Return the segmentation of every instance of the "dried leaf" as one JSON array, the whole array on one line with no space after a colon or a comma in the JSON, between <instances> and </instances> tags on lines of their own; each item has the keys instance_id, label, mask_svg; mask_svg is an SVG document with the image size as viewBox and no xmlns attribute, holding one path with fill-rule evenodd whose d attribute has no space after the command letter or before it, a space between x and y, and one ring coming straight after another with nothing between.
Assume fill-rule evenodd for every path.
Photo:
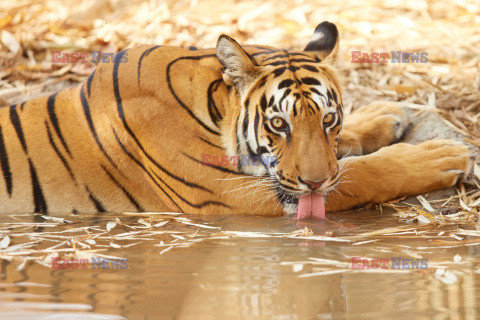
<instances>
[{"instance_id":1,"label":"dried leaf","mask_svg":"<svg viewBox=\"0 0 480 320\"><path fill-rule=\"evenodd\" d=\"M417 198L422 205L426 210L430 212L434 212L435 210L426 199L422 196L417 196Z\"/></svg>"},{"instance_id":2,"label":"dried leaf","mask_svg":"<svg viewBox=\"0 0 480 320\"><path fill-rule=\"evenodd\" d=\"M114 222L108 222L106 225L106 229L108 232L112 230L112 229L116 227L117 224Z\"/></svg>"},{"instance_id":3,"label":"dried leaf","mask_svg":"<svg viewBox=\"0 0 480 320\"><path fill-rule=\"evenodd\" d=\"M452 272L448 270L444 269L437 269L434 275L437 279L446 284L455 284L458 280L457 276Z\"/></svg>"},{"instance_id":4,"label":"dried leaf","mask_svg":"<svg viewBox=\"0 0 480 320\"><path fill-rule=\"evenodd\" d=\"M6 46L11 53L15 55L20 51L21 47L19 43L16 39L14 35L13 35L9 32L5 30L4 29L1 33L0 38L2 44Z\"/></svg>"},{"instance_id":5,"label":"dried leaf","mask_svg":"<svg viewBox=\"0 0 480 320\"><path fill-rule=\"evenodd\" d=\"M7 234L5 237L4 236L0 242L0 249L2 249L2 250L8 247L10 243L10 238Z\"/></svg>"}]
</instances>

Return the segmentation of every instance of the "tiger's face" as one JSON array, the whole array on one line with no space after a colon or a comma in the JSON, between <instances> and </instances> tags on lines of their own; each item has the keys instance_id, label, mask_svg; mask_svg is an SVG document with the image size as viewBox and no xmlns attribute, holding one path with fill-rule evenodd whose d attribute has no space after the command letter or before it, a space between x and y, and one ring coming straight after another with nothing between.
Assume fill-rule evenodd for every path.
<instances>
[{"instance_id":1,"label":"tiger's face","mask_svg":"<svg viewBox=\"0 0 480 320\"><path fill-rule=\"evenodd\" d=\"M231 110L229 132L225 139L231 153L247 159L258 159L263 165L254 165L250 162L239 161L239 169L244 173L259 176L266 176L273 186L288 213L296 212L298 207L298 199L310 193L325 195L334 189L340 178L336 155L343 119L341 95L341 88L334 71L325 61L333 56L338 46L338 32L334 24L325 22L317 27L314 37L303 52L273 51L260 53L250 56L233 39L220 37L217 47L217 55L224 68L223 72L224 80L234 88L239 108Z\"/></svg>"},{"instance_id":2,"label":"tiger's face","mask_svg":"<svg viewBox=\"0 0 480 320\"><path fill-rule=\"evenodd\" d=\"M278 193L285 204L293 210L299 197L311 192L326 194L331 191L339 181L339 169L337 164L336 153L342 125L342 108L339 90L329 76L328 70L320 67L313 71L313 62L311 68L300 67L294 72L287 69L281 77L275 77L275 68L267 77L263 90L254 90L247 99L245 109L255 116L246 118L241 121L247 130L238 132L241 152L265 158L263 166L245 166L241 168L245 173L256 175L267 175L272 178ZM257 86L262 86L261 81Z\"/></svg>"}]
</instances>

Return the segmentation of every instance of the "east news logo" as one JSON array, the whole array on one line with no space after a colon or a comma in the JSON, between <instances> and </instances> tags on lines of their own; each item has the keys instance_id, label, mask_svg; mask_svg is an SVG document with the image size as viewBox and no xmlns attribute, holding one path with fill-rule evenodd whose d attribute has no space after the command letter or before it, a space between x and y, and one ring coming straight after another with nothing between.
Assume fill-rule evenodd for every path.
<instances>
[{"instance_id":1,"label":"east news logo","mask_svg":"<svg viewBox=\"0 0 480 320\"><path fill-rule=\"evenodd\" d=\"M277 157L272 155L259 155L257 156L246 154L231 156L226 155L220 156L209 154L202 154L201 157L202 159L201 164L205 166L221 166L226 167L230 166L235 168L239 166L243 167L250 166L261 166L263 165L268 167L274 165L277 161Z\"/></svg>"},{"instance_id":2,"label":"east news logo","mask_svg":"<svg viewBox=\"0 0 480 320\"><path fill-rule=\"evenodd\" d=\"M70 52L52 51L52 58L51 63L57 64L70 63L94 63L92 64L101 63L114 63L117 57L118 53L103 53L99 51L83 52ZM128 62L128 51L120 56L119 62L124 63ZM89 60L90 56L92 58Z\"/></svg>"},{"instance_id":3,"label":"east news logo","mask_svg":"<svg viewBox=\"0 0 480 320\"><path fill-rule=\"evenodd\" d=\"M393 257L389 259L373 259L358 257L352 257L351 260L352 264L351 268L354 269L428 269L428 259L407 259L399 257Z\"/></svg>"},{"instance_id":4,"label":"east news logo","mask_svg":"<svg viewBox=\"0 0 480 320\"><path fill-rule=\"evenodd\" d=\"M428 52L413 52L391 51L390 53L386 52L372 52L372 53L357 51L351 51L352 57L351 63L403 63L428 63ZM391 56L390 60L387 59Z\"/></svg>"},{"instance_id":5,"label":"east news logo","mask_svg":"<svg viewBox=\"0 0 480 320\"><path fill-rule=\"evenodd\" d=\"M91 257L91 259L80 259L76 258L68 259L63 259L59 257L53 257L52 260L52 264L51 268L56 270L65 269L101 269L105 270L128 269L128 259L124 258L114 259L108 259L100 257Z\"/></svg>"}]
</instances>

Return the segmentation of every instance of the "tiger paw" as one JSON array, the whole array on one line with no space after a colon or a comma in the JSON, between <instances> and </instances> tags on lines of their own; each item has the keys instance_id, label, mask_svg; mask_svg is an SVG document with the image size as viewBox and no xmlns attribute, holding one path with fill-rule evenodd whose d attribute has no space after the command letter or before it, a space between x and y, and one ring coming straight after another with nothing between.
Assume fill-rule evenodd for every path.
<instances>
[{"instance_id":1,"label":"tiger paw","mask_svg":"<svg viewBox=\"0 0 480 320\"><path fill-rule=\"evenodd\" d=\"M402 136L409 124L408 113L404 104L398 102L384 101L377 101L361 108L346 117L344 124L344 129L340 140L338 152L338 157L353 155L365 155L376 151L399 140Z\"/></svg>"},{"instance_id":2,"label":"tiger paw","mask_svg":"<svg viewBox=\"0 0 480 320\"><path fill-rule=\"evenodd\" d=\"M451 140L430 140L417 145L402 143L396 144L382 149L371 155L378 162L379 168L379 172L386 175L383 180L382 186L383 191L376 194L373 202L384 202L399 197L420 194L436 190L450 187L469 176L475 162L473 154L469 148L459 142Z\"/></svg>"}]
</instances>

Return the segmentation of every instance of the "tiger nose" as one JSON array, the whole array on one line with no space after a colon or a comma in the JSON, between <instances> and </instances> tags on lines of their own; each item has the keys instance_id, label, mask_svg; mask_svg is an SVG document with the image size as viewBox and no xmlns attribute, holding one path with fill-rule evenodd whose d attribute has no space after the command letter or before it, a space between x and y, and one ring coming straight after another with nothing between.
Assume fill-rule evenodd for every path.
<instances>
[{"instance_id":1,"label":"tiger nose","mask_svg":"<svg viewBox=\"0 0 480 320\"><path fill-rule=\"evenodd\" d=\"M298 176L299 181L307 185L312 191L318 189L327 179L320 181L315 181L303 180L299 177Z\"/></svg>"}]
</instances>

